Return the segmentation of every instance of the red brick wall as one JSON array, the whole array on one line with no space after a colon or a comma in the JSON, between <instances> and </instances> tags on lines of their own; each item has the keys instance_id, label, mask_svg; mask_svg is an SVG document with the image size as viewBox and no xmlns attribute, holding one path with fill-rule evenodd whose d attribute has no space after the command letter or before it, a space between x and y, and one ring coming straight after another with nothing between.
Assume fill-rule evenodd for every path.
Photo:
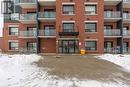
<instances>
[{"instance_id":1,"label":"red brick wall","mask_svg":"<svg viewBox=\"0 0 130 87\"><path fill-rule=\"evenodd\" d=\"M84 43L86 39L97 39L98 43L97 41L97 51L93 52L88 52L91 53L103 53L104 49L104 15L103 17L104 9L104 0L92 0L92 2L98 2L97 7L97 11L98 15L91 16L85 15L85 4L84 6L85 0L77 1L79 0L74 0L75 4L75 15L67 16L69 15L62 15L62 2L68 2L71 0L57 0L56 5L57 6L59 7L57 9L56 7L57 20L56 18L57 23L56 21L56 26L57 32L62 30L62 21L75 21L75 23L77 27L78 31L79 29L79 34L80 34L78 38L80 38L79 41L83 44L78 48L83 49L85 49L85 45ZM98 21L97 25L97 29L98 33L90 33L92 34L85 33L84 29L85 23L85 21ZM88 19L90 20L87 20ZM58 38L57 39L58 41Z\"/></svg>"},{"instance_id":2,"label":"red brick wall","mask_svg":"<svg viewBox=\"0 0 130 87\"><path fill-rule=\"evenodd\" d=\"M43 53L41 52L48 53L55 53L56 51L56 39L48 38L41 38L40 41L40 52Z\"/></svg>"},{"instance_id":3,"label":"red brick wall","mask_svg":"<svg viewBox=\"0 0 130 87\"><path fill-rule=\"evenodd\" d=\"M4 51L3 50L4 46L3 42L3 38L1 36L0 38L0 50Z\"/></svg>"}]
</instances>

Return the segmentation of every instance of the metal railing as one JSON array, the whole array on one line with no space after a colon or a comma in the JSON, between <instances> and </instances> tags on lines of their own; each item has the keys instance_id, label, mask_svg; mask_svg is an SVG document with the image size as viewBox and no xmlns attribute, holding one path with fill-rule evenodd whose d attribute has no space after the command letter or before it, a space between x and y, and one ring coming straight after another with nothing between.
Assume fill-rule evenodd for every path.
<instances>
[{"instance_id":1,"label":"metal railing","mask_svg":"<svg viewBox=\"0 0 130 87\"><path fill-rule=\"evenodd\" d=\"M20 31L19 34L20 37L36 37L37 34L36 31Z\"/></svg>"},{"instance_id":2,"label":"metal railing","mask_svg":"<svg viewBox=\"0 0 130 87\"><path fill-rule=\"evenodd\" d=\"M123 13L123 18L126 19L130 19L130 13Z\"/></svg>"},{"instance_id":3,"label":"metal railing","mask_svg":"<svg viewBox=\"0 0 130 87\"><path fill-rule=\"evenodd\" d=\"M115 54L120 53L120 47L105 47L104 50L105 53L114 53Z\"/></svg>"},{"instance_id":4,"label":"metal railing","mask_svg":"<svg viewBox=\"0 0 130 87\"><path fill-rule=\"evenodd\" d=\"M124 3L129 2L130 4L130 0L123 0L123 2L126 2Z\"/></svg>"},{"instance_id":5,"label":"metal railing","mask_svg":"<svg viewBox=\"0 0 130 87\"><path fill-rule=\"evenodd\" d=\"M120 29L105 29L104 31L104 35L107 36L121 36L121 32Z\"/></svg>"},{"instance_id":6,"label":"metal railing","mask_svg":"<svg viewBox=\"0 0 130 87\"><path fill-rule=\"evenodd\" d=\"M40 30L39 29L38 36L56 36L56 34L55 29L47 29L43 30L44 29Z\"/></svg>"},{"instance_id":7,"label":"metal railing","mask_svg":"<svg viewBox=\"0 0 130 87\"><path fill-rule=\"evenodd\" d=\"M36 3L36 0L19 0L19 3Z\"/></svg>"},{"instance_id":8,"label":"metal railing","mask_svg":"<svg viewBox=\"0 0 130 87\"><path fill-rule=\"evenodd\" d=\"M123 49L123 53L130 53L130 47L124 47Z\"/></svg>"},{"instance_id":9,"label":"metal railing","mask_svg":"<svg viewBox=\"0 0 130 87\"><path fill-rule=\"evenodd\" d=\"M36 20L36 14L35 13L33 14L20 14L19 19L22 20Z\"/></svg>"},{"instance_id":10,"label":"metal railing","mask_svg":"<svg viewBox=\"0 0 130 87\"><path fill-rule=\"evenodd\" d=\"M37 52L37 48L35 47L36 48L31 48L25 47L27 48L19 48L19 53L23 53L25 54L28 53L26 54L31 53L36 53Z\"/></svg>"},{"instance_id":11,"label":"metal railing","mask_svg":"<svg viewBox=\"0 0 130 87\"><path fill-rule=\"evenodd\" d=\"M123 36L130 36L130 30L124 30L123 32Z\"/></svg>"},{"instance_id":12,"label":"metal railing","mask_svg":"<svg viewBox=\"0 0 130 87\"><path fill-rule=\"evenodd\" d=\"M105 11L104 14L104 18L121 18L121 14L120 11Z\"/></svg>"},{"instance_id":13,"label":"metal railing","mask_svg":"<svg viewBox=\"0 0 130 87\"><path fill-rule=\"evenodd\" d=\"M39 12L38 17L41 18L56 18L56 12Z\"/></svg>"}]
</instances>

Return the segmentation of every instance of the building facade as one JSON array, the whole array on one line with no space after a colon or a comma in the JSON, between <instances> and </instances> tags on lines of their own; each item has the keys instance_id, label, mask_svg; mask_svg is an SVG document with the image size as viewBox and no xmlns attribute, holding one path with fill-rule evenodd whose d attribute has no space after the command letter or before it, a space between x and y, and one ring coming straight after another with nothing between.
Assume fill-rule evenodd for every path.
<instances>
[{"instance_id":1,"label":"building facade","mask_svg":"<svg viewBox=\"0 0 130 87\"><path fill-rule=\"evenodd\" d=\"M11 52L26 51L40 53L79 53L81 49L82 50L85 50L87 54L88 53L98 54L107 53L129 53L130 43L130 0L6 0L2 3L6 4L11 2L12 6L6 6L6 9L4 9L4 23L3 38L1 38L0 42L3 43L0 47L1 47L2 51L7 52Z\"/></svg>"}]
</instances>

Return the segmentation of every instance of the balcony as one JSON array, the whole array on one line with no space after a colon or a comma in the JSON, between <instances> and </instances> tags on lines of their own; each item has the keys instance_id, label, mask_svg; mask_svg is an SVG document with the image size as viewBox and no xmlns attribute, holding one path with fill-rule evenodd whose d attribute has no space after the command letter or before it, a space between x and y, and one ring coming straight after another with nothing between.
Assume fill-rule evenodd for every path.
<instances>
[{"instance_id":1,"label":"balcony","mask_svg":"<svg viewBox=\"0 0 130 87\"><path fill-rule=\"evenodd\" d=\"M124 30L123 33L123 37L126 38L130 38L130 30Z\"/></svg>"},{"instance_id":2,"label":"balcony","mask_svg":"<svg viewBox=\"0 0 130 87\"><path fill-rule=\"evenodd\" d=\"M37 36L36 31L20 31L19 34L19 38L30 38L28 39L32 38L36 38L36 34Z\"/></svg>"},{"instance_id":3,"label":"balcony","mask_svg":"<svg viewBox=\"0 0 130 87\"><path fill-rule=\"evenodd\" d=\"M38 36L38 37L43 38L56 38L56 34L55 29L45 29L43 30L42 28L40 31L39 29Z\"/></svg>"},{"instance_id":4,"label":"balcony","mask_svg":"<svg viewBox=\"0 0 130 87\"><path fill-rule=\"evenodd\" d=\"M36 8L36 3L37 5L36 0L19 0L19 5L23 8Z\"/></svg>"},{"instance_id":5,"label":"balcony","mask_svg":"<svg viewBox=\"0 0 130 87\"><path fill-rule=\"evenodd\" d=\"M123 22L126 23L130 23L130 13L124 13L123 16Z\"/></svg>"},{"instance_id":6,"label":"balcony","mask_svg":"<svg viewBox=\"0 0 130 87\"><path fill-rule=\"evenodd\" d=\"M123 0L123 8L130 8L130 0Z\"/></svg>"},{"instance_id":7,"label":"balcony","mask_svg":"<svg viewBox=\"0 0 130 87\"><path fill-rule=\"evenodd\" d=\"M55 6L56 4L56 0L38 0L38 1L41 7L42 6Z\"/></svg>"},{"instance_id":8,"label":"balcony","mask_svg":"<svg viewBox=\"0 0 130 87\"><path fill-rule=\"evenodd\" d=\"M105 11L104 14L104 21L107 22L116 22L120 20L121 18L121 13L118 11Z\"/></svg>"},{"instance_id":9,"label":"balcony","mask_svg":"<svg viewBox=\"0 0 130 87\"><path fill-rule=\"evenodd\" d=\"M28 47L24 48L19 48L19 52L22 53L36 53L37 51L37 50L36 46L32 48Z\"/></svg>"},{"instance_id":10,"label":"balcony","mask_svg":"<svg viewBox=\"0 0 130 87\"><path fill-rule=\"evenodd\" d=\"M123 47L123 53L130 53L130 47Z\"/></svg>"},{"instance_id":11,"label":"balcony","mask_svg":"<svg viewBox=\"0 0 130 87\"><path fill-rule=\"evenodd\" d=\"M104 47L104 53L114 53L115 54L120 53L120 47L118 46L116 47Z\"/></svg>"},{"instance_id":12,"label":"balcony","mask_svg":"<svg viewBox=\"0 0 130 87\"><path fill-rule=\"evenodd\" d=\"M42 22L46 21L47 22L54 22L56 19L56 13L54 12L39 12L38 16L38 20L40 20Z\"/></svg>"},{"instance_id":13,"label":"balcony","mask_svg":"<svg viewBox=\"0 0 130 87\"><path fill-rule=\"evenodd\" d=\"M123 0L104 0L104 4L105 6L112 5L117 5Z\"/></svg>"},{"instance_id":14,"label":"balcony","mask_svg":"<svg viewBox=\"0 0 130 87\"><path fill-rule=\"evenodd\" d=\"M121 37L121 33L120 29L105 29L104 32L104 37L107 38L114 38Z\"/></svg>"},{"instance_id":15,"label":"balcony","mask_svg":"<svg viewBox=\"0 0 130 87\"><path fill-rule=\"evenodd\" d=\"M35 24L36 22L36 14L20 14L19 19L20 22L24 24Z\"/></svg>"},{"instance_id":16,"label":"balcony","mask_svg":"<svg viewBox=\"0 0 130 87\"><path fill-rule=\"evenodd\" d=\"M59 31L59 36L78 36L79 34L79 32L73 29L67 29L65 30L64 30L60 32Z\"/></svg>"}]
</instances>

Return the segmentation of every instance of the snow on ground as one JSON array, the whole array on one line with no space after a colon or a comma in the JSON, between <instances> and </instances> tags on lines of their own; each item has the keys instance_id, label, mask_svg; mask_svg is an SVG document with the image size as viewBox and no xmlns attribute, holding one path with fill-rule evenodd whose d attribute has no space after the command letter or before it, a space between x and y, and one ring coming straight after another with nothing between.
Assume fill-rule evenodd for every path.
<instances>
[{"instance_id":1,"label":"snow on ground","mask_svg":"<svg viewBox=\"0 0 130 87\"><path fill-rule=\"evenodd\" d=\"M0 54L0 87L130 87L130 86L126 85L121 82L117 83L108 82L108 83L96 81L97 80L87 80L81 81L77 79L60 79L60 78L56 80L52 78L54 78L54 76L49 76L46 69L40 68L39 68L32 62L38 61L41 57L37 55L33 54L29 55L17 55L19 54L14 55ZM106 59L107 56L110 56L110 58L112 61L111 57L116 57L112 55L105 55L101 57L104 57ZM123 60L125 65L124 66L128 66L125 63L129 64L128 63L128 61L124 61L125 59L123 56L122 62ZM119 61L121 60L119 60L116 58L117 61ZM123 62L122 65L123 66Z\"/></svg>"},{"instance_id":2,"label":"snow on ground","mask_svg":"<svg viewBox=\"0 0 130 87\"><path fill-rule=\"evenodd\" d=\"M100 58L114 63L122 67L127 71L130 72L130 55L125 55L117 54L119 55L111 54L105 54L101 56L99 56Z\"/></svg>"}]
</instances>

